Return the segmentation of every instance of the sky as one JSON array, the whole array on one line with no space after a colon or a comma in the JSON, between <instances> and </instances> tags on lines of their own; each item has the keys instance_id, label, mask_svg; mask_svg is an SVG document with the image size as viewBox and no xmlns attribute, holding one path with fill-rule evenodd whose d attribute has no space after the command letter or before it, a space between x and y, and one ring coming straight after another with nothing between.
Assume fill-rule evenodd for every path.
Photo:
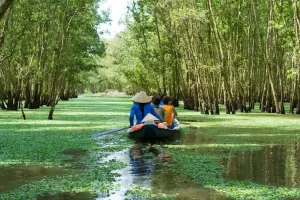
<instances>
[{"instance_id":1,"label":"sky","mask_svg":"<svg viewBox=\"0 0 300 200\"><path fill-rule=\"evenodd\" d=\"M100 5L100 7L99 11L103 10L110 9L110 17L112 21L110 24L102 24L101 26L101 30L107 30L111 33L109 34L105 34L103 37L107 39L113 38L116 34L123 30L124 30L125 26L120 24L119 23L120 19L125 16L126 12L126 8L129 3L129 0L106 0L106 2L105 2Z\"/></svg>"}]
</instances>

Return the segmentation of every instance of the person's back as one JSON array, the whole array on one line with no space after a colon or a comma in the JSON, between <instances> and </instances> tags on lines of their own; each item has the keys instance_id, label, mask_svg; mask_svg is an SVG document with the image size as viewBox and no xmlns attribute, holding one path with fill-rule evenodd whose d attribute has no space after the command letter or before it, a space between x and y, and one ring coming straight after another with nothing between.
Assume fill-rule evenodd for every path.
<instances>
[{"instance_id":1,"label":"person's back","mask_svg":"<svg viewBox=\"0 0 300 200\"><path fill-rule=\"evenodd\" d=\"M166 111L165 119L164 117L164 122L166 122L168 127L172 126L173 120L173 115L172 106L170 105L162 105L164 106L160 106Z\"/></svg>"},{"instance_id":2,"label":"person's back","mask_svg":"<svg viewBox=\"0 0 300 200\"><path fill-rule=\"evenodd\" d=\"M136 124L140 124L143 119L146 115L150 113L156 117L161 121L161 117L156 113L153 107L150 103L151 101L151 97L147 96L145 92L142 91L134 96L132 99L134 103L134 104L131 108L129 119L131 128L134 124L134 116L136 116Z\"/></svg>"},{"instance_id":3,"label":"person's back","mask_svg":"<svg viewBox=\"0 0 300 200\"><path fill-rule=\"evenodd\" d=\"M162 119L163 120L164 120L165 114L165 110L162 108L160 106L161 99L160 96L156 95L157 96L153 96L152 101L153 106L156 112Z\"/></svg>"},{"instance_id":4,"label":"person's back","mask_svg":"<svg viewBox=\"0 0 300 200\"><path fill-rule=\"evenodd\" d=\"M144 103L146 104L140 103L136 103L132 106L131 110L130 115L132 118L132 123L133 121L134 114L136 117L136 124L140 124L143 119L146 115L150 113L157 117L157 118L161 119L161 117L156 113L154 109L150 103ZM154 114L153 112L154 110ZM133 123L132 124L133 126Z\"/></svg>"},{"instance_id":5,"label":"person's back","mask_svg":"<svg viewBox=\"0 0 300 200\"><path fill-rule=\"evenodd\" d=\"M177 113L174 107L174 106L171 105L172 101L170 97L169 96L165 96L163 99L164 104L165 105L161 106L166 112L166 114L164 120L167 124L168 128L173 129L174 127L174 121L173 117L177 117Z\"/></svg>"},{"instance_id":6,"label":"person's back","mask_svg":"<svg viewBox=\"0 0 300 200\"><path fill-rule=\"evenodd\" d=\"M157 114L163 119L163 113L161 108L154 108Z\"/></svg>"}]
</instances>

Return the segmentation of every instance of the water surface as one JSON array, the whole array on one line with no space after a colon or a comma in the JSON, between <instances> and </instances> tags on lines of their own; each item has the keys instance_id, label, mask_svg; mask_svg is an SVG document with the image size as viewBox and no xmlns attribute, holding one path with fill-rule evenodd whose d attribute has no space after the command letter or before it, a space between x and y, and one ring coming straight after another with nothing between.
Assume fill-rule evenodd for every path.
<instances>
[{"instance_id":1,"label":"water surface","mask_svg":"<svg viewBox=\"0 0 300 200\"><path fill-rule=\"evenodd\" d=\"M224 159L221 162L223 166L227 169L223 176L225 178L231 180L237 180L241 181L248 180L260 184L276 186L295 187L300 188L300 142L292 145L283 145L267 146L261 150L255 151L235 152L230 154L233 157Z\"/></svg>"},{"instance_id":2,"label":"water surface","mask_svg":"<svg viewBox=\"0 0 300 200\"><path fill-rule=\"evenodd\" d=\"M26 165L18 166L0 167L0 193L6 193L23 185L27 184L44 179L53 178L58 175L68 174L75 173L75 172L79 173L78 169L82 169L86 165L80 160L88 153L85 151L73 149L69 149L61 153L67 157L63 160L62 165L68 165L68 167L49 166L39 165Z\"/></svg>"},{"instance_id":3,"label":"water surface","mask_svg":"<svg viewBox=\"0 0 300 200\"><path fill-rule=\"evenodd\" d=\"M94 200L96 197L88 193L80 193L76 194L70 193L59 193L61 194L51 195L39 195L36 200Z\"/></svg>"},{"instance_id":4,"label":"water surface","mask_svg":"<svg viewBox=\"0 0 300 200\"><path fill-rule=\"evenodd\" d=\"M127 164L127 167L119 170L113 171L120 174L121 176L117 178L116 184L121 186L115 191L111 192L110 196L105 198L103 197L96 198L99 200L106 200L110 199L117 200L123 200L127 198L132 199L139 199L134 197L126 197L125 194L127 190L132 188L133 185L138 185L147 188L151 188L152 194L163 194L172 195L177 194L176 199L181 200L185 200L211 199L218 200L229 199L214 190L209 189L197 184L191 182L183 175L174 174L169 168L168 163L172 162L172 155L162 154L155 145L147 144L135 144L130 148L113 154L106 158L106 160L116 159L117 160Z\"/></svg>"},{"instance_id":5,"label":"water surface","mask_svg":"<svg viewBox=\"0 0 300 200\"><path fill-rule=\"evenodd\" d=\"M57 175L66 174L69 170L59 167L34 166L15 166L13 167L0 167L0 193L5 193L17 188L25 184L44 179L54 177Z\"/></svg>"}]
</instances>

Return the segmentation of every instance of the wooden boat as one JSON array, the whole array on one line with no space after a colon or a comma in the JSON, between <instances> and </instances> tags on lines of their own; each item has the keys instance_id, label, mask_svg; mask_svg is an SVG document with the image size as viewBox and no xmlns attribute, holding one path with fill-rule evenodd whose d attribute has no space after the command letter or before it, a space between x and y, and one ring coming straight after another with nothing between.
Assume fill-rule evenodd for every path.
<instances>
[{"instance_id":1,"label":"wooden boat","mask_svg":"<svg viewBox=\"0 0 300 200\"><path fill-rule=\"evenodd\" d=\"M146 122L144 126L141 129L133 131L128 130L129 134L129 137L136 140L163 140L176 138L179 134L180 126L180 124L178 120L175 120L175 125L174 129L170 129L158 128L153 121L153 123L148 123Z\"/></svg>"}]
</instances>

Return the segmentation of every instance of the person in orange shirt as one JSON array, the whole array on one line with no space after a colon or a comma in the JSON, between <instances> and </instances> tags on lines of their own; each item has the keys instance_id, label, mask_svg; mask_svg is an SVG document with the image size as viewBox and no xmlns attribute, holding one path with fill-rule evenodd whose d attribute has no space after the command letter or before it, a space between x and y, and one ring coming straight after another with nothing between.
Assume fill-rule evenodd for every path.
<instances>
[{"instance_id":1,"label":"person in orange shirt","mask_svg":"<svg viewBox=\"0 0 300 200\"><path fill-rule=\"evenodd\" d=\"M174 118L178 117L177 116L177 113L173 105L172 106L172 101L171 97L167 96L164 96L163 101L164 105L162 106L161 106L166 112L164 120L166 122L169 129L173 129L175 125L174 124Z\"/></svg>"}]
</instances>

